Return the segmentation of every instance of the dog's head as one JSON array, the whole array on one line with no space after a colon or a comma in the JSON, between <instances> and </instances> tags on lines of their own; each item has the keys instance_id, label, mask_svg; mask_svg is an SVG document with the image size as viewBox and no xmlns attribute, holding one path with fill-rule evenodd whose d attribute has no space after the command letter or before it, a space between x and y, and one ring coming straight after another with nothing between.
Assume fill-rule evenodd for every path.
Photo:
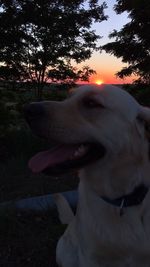
<instances>
[{"instance_id":1,"label":"dog's head","mask_svg":"<svg viewBox=\"0 0 150 267\"><path fill-rule=\"evenodd\" d=\"M110 85L92 86L80 86L67 100L61 102L55 101L51 101L32 103L25 108L26 117L29 124L34 133L49 140L53 140L57 145L52 149L39 153L31 159L29 165L34 172L39 172L44 170L48 170L52 173L56 172L60 173L72 168L76 168L80 169L95 162L99 161L104 162L108 160L110 161L123 155L133 156L135 160L144 160L144 157L148 157L148 140L145 134L145 126L150 123L150 110L139 105L134 98L125 91L119 88Z\"/></svg>"}]
</instances>

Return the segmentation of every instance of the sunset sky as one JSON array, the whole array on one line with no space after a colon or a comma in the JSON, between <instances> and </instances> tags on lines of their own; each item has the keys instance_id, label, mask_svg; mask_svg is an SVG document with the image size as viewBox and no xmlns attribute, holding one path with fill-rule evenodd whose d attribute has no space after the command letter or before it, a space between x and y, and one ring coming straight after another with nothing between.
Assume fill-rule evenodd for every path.
<instances>
[{"instance_id":1,"label":"sunset sky","mask_svg":"<svg viewBox=\"0 0 150 267\"><path fill-rule=\"evenodd\" d=\"M87 64L88 65L95 70L96 70L97 74L91 77L90 82L94 82L95 84L96 80L98 80L102 81L105 83L114 83L112 84L128 83L132 82L133 78L128 78L123 80L118 78L116 78L115 73L120 70L123 66L126 66L126 64L122 63L121 60L111 55L104 52L100 53L98 52L94 52L91 58L82 64L83 65ZM101 23L99 23L95 24L93 28L97 31L95 32L104 38L99 40L99 44L102 45L113 40L108 38L109 33L114 29L120 30L119 29L125 24L129 21L128 14L124 12L124 13L120 15L115 15L117 14L113 11L113 7L115 3L115 0L104 0L107 4L108 8L106 10L105 8L105 13L109 16L108 20Z\"/></svg>"}]
</instances>

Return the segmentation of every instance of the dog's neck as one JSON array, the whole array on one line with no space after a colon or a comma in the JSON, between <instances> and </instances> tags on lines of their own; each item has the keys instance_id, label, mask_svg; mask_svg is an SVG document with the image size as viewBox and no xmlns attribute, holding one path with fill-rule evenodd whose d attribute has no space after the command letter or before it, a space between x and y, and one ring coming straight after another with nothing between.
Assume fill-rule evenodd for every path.
<instances>
[{"instance_id":1,"label":"dog's neck","mask_svg":"<svg viewBox=\"0 0 150 267\"><path fill-rule=\"evenodd\" d=\"M106 165L101 163L100 162L98 167L98 163L95 163L95 166L89 166L83 170L81 170L80 175L81 180L86 184L88 183L90 188L97 193L100 197L103 196L106 198L111 199L117 199L129 194L132 194L136 188L142 184L150 188L149 175L150 170L150 166L149 162L142 162L139 166L139 163L133 162L129 162L127 158L126 163L125 160L121 166L121 162L120 160L120 165L118 169L117 162L110 165Z\"/></svg>"}]
</instances>

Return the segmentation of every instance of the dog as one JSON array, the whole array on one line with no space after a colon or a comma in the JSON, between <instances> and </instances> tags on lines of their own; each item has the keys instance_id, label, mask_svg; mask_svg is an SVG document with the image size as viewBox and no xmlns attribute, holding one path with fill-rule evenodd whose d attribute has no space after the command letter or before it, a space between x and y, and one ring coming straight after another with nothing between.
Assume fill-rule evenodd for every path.
<instances>
[{"instance_id":1,"label":"dog","mask_svg":"<svg viewBox=\"0 0 150 267\"><path fill-rule=\"evenodd\" d=\"M66 172L71 169L78 169L80 181L78 190L79 194L76 214L74 215L66 200L59 194L54 195L57 204L60 217L63 223L69 223L65 232L58 242L56 252L57 262L59 266L64 267L150 267L150 177L149 138L150 108L142 106L129 94L121 88L110 85L85 85L78 88L65 100L61 102L55 101L47 101L38 103L32 103L26 107L25 111L27 120L32 130L35 134L54 142L56 145L53 149L38 153L30 160L29 165L33 172L40 172L45 171L46 173L57 174Z\"/></svg>"}]
</instances>

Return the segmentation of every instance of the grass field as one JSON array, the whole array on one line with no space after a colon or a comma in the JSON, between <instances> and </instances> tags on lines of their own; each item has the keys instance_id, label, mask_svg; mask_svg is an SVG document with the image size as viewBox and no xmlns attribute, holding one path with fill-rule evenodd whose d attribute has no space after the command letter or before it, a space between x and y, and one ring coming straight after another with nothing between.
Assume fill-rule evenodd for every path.
<instances>
[{"instance_id":1,"label":"grass field","mask_svg":"<svg viewBox=\"0 0 150 267\"><path fill-rule=\"evenodd\" d=\"M0 266L3 267L48 267L46 266L56 267L55 256L55 250L57 241L60 236L64 231L65 227L60 224L57 219L57 215L51 212L43 214L23 214L16 212L8 211L0 215Z\"/></svg>"}]
</instances>

